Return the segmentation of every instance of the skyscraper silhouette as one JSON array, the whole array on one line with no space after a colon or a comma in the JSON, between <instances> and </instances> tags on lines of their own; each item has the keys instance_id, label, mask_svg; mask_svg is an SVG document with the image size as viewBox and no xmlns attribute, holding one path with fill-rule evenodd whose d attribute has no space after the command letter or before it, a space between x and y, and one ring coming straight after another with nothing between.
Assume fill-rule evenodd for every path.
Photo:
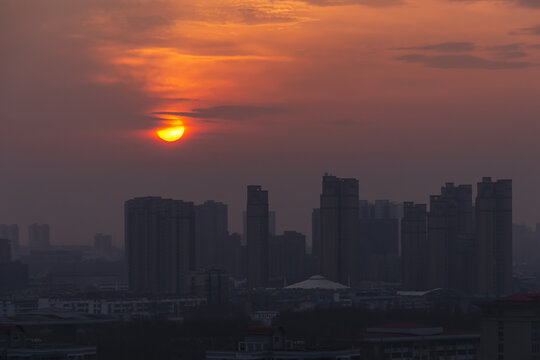
<instances>
[{"instance_id":1,"label":"skyscraper silhouette","mask_svg":"<svg viewBox=\"0 0 540 360\"><path fill-rule=\"evenodd\" d=\"M447 183L441 189L441 194L430 196L430 211L428 215L428 247L429 251L428 260L428 288L450 288L467 293L474 287L476 270L470 263L474 261L473 230L472 199L472 185L460 185L456 187L453 183Z\"/></svg>"},{"instance_id":2,"label":"skyscraper silhouette","mask_svg":"<svg viewBox=\"0 0 540 360\"><path fill-rule=\"evenodd\" d=\"M321 226L320 237L321 244L320 251L322 275L331 280L344 284L353 284L359 280L358 255L358 218L359 188L357 179L338 178L325 173L322 183L322 193L320 197L320 222Z\"/></svg>"},{"instance_id":3,"label":"skyscraper silhouette","mask_svg":"<svg viewBox=\"0 0 540 360\"><path fill-rule=\"evenodd\" d=\"M130 290L137 292L164 293L182 293L189 290L185 283L187 273L194 269L195 255L194 251L195 233L195 215L193 203L157 197L144 197L128 200L125 204L125 244L128 267L129 285Z\"/></svg>"},{"instance_id":4,"label":"skyscraper silhouette","mask_svg":"<svg viewBox=\"0 0 540 360\"><path fill-rule=\"evenodd\" d=\"M427 224L427 213L426 204L416 204L412 202L404 202L404 215L402 221L402 284L404 289L409 290L424 290L428 289L428 261Z\"/></svg>"},{"instance_id":5,"label":"skyscraper silhouette","mask_svg":"<svg viewBox=\"0 0 540 360\"><path fill-rule=\"evenodd\" d=\"M247 188L246 228L247 254L247 284L249 288L267 287L269 276L269 230L268 191L262 189L262 187L257 185L249 185Z\"/></svg>"},{"instance_id":6,"label":"skyscraper silhouette","mask_svg":"<svg viewBox=\"0 0 540 360\"><path fill-rule=\"evenodd\" d=\"M375 281L394 282L398 281L400 271L399 266L400 262L399 255L399 222L400 206L387 200L376 200L373 204L365 200L359 200L359 232L360 252L358 256L360 263L362 280Z\"/></svg>"},{"instance_id":7,"label":"skyscraper silhouette","mask_svg":"<svg viewBox=\"0 0 540 360\"><path fill-rule=\"evenodd\" d=\"M280 235L271 236L269 243L269 265L270 277L274 280L278 280L281 284L286 285L304 280L304 263L306 252L306 242L305 235L295 231L286 231Z\"/></svg>"},{"instance_id":8,"label":"skyscraper silhouette","mask_svg":"<svg viewBox=\"0 0 540 360\"><path fill-rule=\"evenodd\" d=\"M195 206L196 220L196 265L197 269L203 268L208 270L213 268L220 269L224 269L225 265L224 248L226 242L228 238L228 209L227 205L219 202L207 201L205 203Z\"/></svg>"},{"instance_id":9,"label":"skyscraper silhouette","mask_svg":"<svg viewBox=\"0 0 540 360\"><path fill-rule=\"evenodd\" d=\"M320 266L321 244L321 238L320 234L321 228L320 218L321 214L319 208L315 208L312 212L312 257L315 264L314 272L318 274L320 273Z\"/></svg>"},{"instance_id":10,"label":"skyscraper silhouette","mask_svg":"<svg viewBox=\"0 0 540 360\"><path fill-rule=\"evenodd\" d=\"M482 181L477 184L476 215L478 280L477 287L479 295L488 296L502 296L512 292L512 180L499 180L495 183L488 177L484 177Z\"/></svg>"}]
</instances>

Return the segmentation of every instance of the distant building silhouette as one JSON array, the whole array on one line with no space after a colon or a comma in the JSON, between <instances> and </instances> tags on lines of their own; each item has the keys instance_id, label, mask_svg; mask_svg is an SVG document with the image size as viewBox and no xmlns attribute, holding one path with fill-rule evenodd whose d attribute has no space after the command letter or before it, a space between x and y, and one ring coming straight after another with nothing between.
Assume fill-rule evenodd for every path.
<instances>
[{"instance_id":1,"label":"distant building silhouette","mask_svg":"<svg viewBox=\"0 0 540 360\"><path fill-rule=\"evenodd\" d=\"M312 232L311 255L312 253L311 260L313 263L312 275L316 274L320 274L320 269L321 247L321 213L319 208L315 208L312 212Z\"/></svg>"},{"instance_id":2,"label":"distant building silhouette","mask_svg":"<svg viewBox=\"0 0 540 360\"><path fill-rule=\"evenodd\" d=\"M277 224L276 213L275 211L269 211L269 234L272 236L276 235L276 228Z\"/></svg>"},{"instance_id":3,"label":"distant building silhouette","mask_svg":"<svg viewBox=\"0 0 540 360\"><path fill-rule=\"evenodd\" d=\"M195 259L195 213L193 203L157 197L144 197L128 200L125 204L125 245L128 267L129 289L136 292L165 293L182 293L190 290L185 283L187 275L194 269Z\"/></svg>"},{"instance_id":4,"label":"distant building silhouette","mask_svg":"<svg viewBox=\"0 0 540 360\"><path fill-rule=\"evenodd\" d=\"M207 201L205 203L195 206L196 240L196 269L224 269L225 263L224 252L226 243L228 236L228 205L219 202Z\"/></svg>"},{"instance_id":5,"label":"distant building silhouette","mask_svg":"<svg viewBox=\"0 0 540 360\"><path fill-rule=\"evenodd\" d=\"M430 196L430 212L426 212L425 205L415 205L411 203L405 203L404 216L402 223L402 264L403 288L407 290L423 290L437 288L450 288L464 294L485 296L489 297L506 295L512 292L512 180L501 180L494 182L488 177L478 184L476 203L473 212L472 185L462 185L456 186L452 183L446 183L440 194Z\"/></svg>"},{"instance_id":6,"label":"distant building silhouette","mask_svg":"<svg viewBox=\"0 0 540 360\"><path fill-rule=\"evenodd\" d=\"M477 290L479 295L488 296L500 296L510 294L512 290L512 180L499 180L495 183L488 177L484 177L478 185L476 203L476 228L477 234L478 276Z\"/></svg>"},{"instance_id":7,"label":"distant building silhouette","mask_svg":"<svg viewBox=\"0 0 540 360\"><path fill-rule=\"evenodd\" d=\"M276 235L276 212L274 211L270 211L269 209L268 214L268 231L271 236ZM243 211L243 228L242 241L242 245L246 245L247 241L247 216L246 211Z\"/></svg>"},{"instance_id":8,"label":"distant building silhouette","mask_svg":"<svg viewBox=\"0 0 540 360\"><path fill-rule=\"evenodd\" d=\"M295 231L285 231L282 235L278 235L270 237L269 254L270 276L273 279L278 279L277 284L286 285L304 280L304 264L306 252L306 242L305 235Z\"/></svg>"},{"instance_id":9,"label":"distant building silhouette","mask_svg":"<svg viewBox=\"0 0 540 360\"><path fill-rule=\"evenodd\" d=\"M29 226L28 233L29 234L28 243L30 250L47 250L50 246L50 228L48 224L41 225L37 224L33 224Z\"/></svg>"},{"instance_id":10,"label":"distant building silhouette","mask_svg":"<svg viewBox=\"0 0 540 360\"><path fill-rule=\"evenodd\" d=\"M11 253L14 258L18 257L20 251L19 228L17 224L13 224L9 225L5 224L0 224L0 238L6 239L10 240L11 244Z\"/></svg>"},{"instance_id":11,"label":"distant building silhouette","mask_svg":"<svg viewBox=\"0 0 540 360\"><path fill-rule=\"evenodd\" d=\"M330 280L345 284L355 283L359 281L358 256L358 195L359 191L357 179L338 178L325 173L322 183L322 193L320 197L320 216L321 230L320 234L321 246L321 273Z\"/></svg>"},{"instance_id":12,"label":"distant building silhouette","mask_svg":"<svg viewBox=\"0 0 540 360\"><path fill-rule=\"evenodd\" d=\"M451 288L468 294L475 286L475 254L473 229L472 202L472 185L460 185L456 187L453 183L447 183L441 189L441 194L430 196L430 211L428 215L428 242L429 246L428 281L428 288Z\"/></svg>"},{"instance_id":13,"label":"distant building silhouette","mask_svg":"<svg viewBox=\"0 0 540 360\"><path fill-rule=\"evenodd\" d=\"M312 255L319 257L321 251L320 246L321 248L320 239L320 210L319 208L315 208L312 212L312 242L311 246L312 250Z\"/></svg>"},{"instance_id":14,"label":"distant building silhouette","mask_svg":"<svg viewBox=\"0 0 540 360\"><path fill-rule=\"evenodd\" d=\"M247 254L247 282L248 288L267 287L269 276L269 226L268 191L262 189L262 187L257 185L248 185L247 191L246 228Z\"/></svg>"},{"instance_id":15,"label":"distant building silhouette","mask_svg":"<svg viewBox=\"0 0 540 360\"><path fill-rule=\"evenodd\" d=\"M11 247L11 243L10 239L0 238L0 264L3 264L11 262L12 258Z\"/></svg>"},{"instance_id":16,"label":"distant building silhouette","mask_svg":"<svg viewBox=\"0 0 540 360\"><path fill-rule=\"evenodd\" d=\"M113 236L100 233L96 233L94 237L94 248L96 252L97 256L104 257L110 254L112 250L112 237Z\"/></svg>"},{"instance_id":17,"label":"distant building silhouette","mask_svg":"<svg viewBox=\"0 0 540 360\"><path fill-rule=\"evenodd\" d=\"M400 266L399 251L399 236L400 206L387 200L376 200L373 204L365 200L359 200L359 236L360 248L359 259L361 270L361 278L364 280L374 281L395 282L399 281Z\"/></svg>"},{"instance_id":18,"label":"distant building silhouette","mask_svg":"<svg viewBox=\"0 0 540 360\"><path fill-rule=\"evenodd\" d=\"M206 270L191 273L188 276L188 282L190 289L190 294L194 296L206 297L208 304L214 305L227 303L229 298L229 277L224 271L216 269Z\"/></svg>"},{"instance_id":19,"label":"distant building silhouette","mask_svg":"<svg viewBox=\"0 0 540 360\"><path fill-rule=\"evenodd\" d=\"M426 204L416 204L412 202L404 202L404 213L402 221L402 285L405 290L424 290L428 289L428 259L427 222L427 211Z\"/></svg>"},{"instance_id":20,"label":"distant building silhouette","mask_svg":"<svg viewBox=\"0 0 540 360\"><path fill-rule=\"evenodd\" d=\"M243 273L242 264L243 260L242 258L242 254L241 235L237 233L233 233L227 237L223 252L224 261L224 265L223 269L227 271L229 275L236 279L240 279L245 277L245 273Z\"/></svg>"},{"instance_id":21,"label":"distant building silhouette","mask_svg":"<svg viewBox=\"0 0 540 360\"><path fill-rule=\"evenodd\" d=\"M0 295L14 295L10 292L25 288L28 284L28 265L20 263L20 261L12 262L12 252L11 240L0 238Z\"/></svg>"}]
</instances>

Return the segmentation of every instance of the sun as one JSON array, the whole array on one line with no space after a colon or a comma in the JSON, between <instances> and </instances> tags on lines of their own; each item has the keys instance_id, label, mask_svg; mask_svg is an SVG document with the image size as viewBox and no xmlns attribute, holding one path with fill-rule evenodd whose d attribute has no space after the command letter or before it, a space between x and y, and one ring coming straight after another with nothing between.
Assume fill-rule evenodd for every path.
<instances>
[{"instance_id":1,"label":"sun","mask_svg":"<svg viewBox=\"0 0 540 360\"><path fill-rule=\"evenodd\" d=\"M173 142L177 141L182 138L184 134L185 128L182 124L181 126L172 126L164 128L157 130L157 134L159 138L167 142Z\"/></svg>"},{"instance_id":2,"label":"sun","mask_svg":"<svg viewBox=\"0 0 540 360\"><path fill-rule=\"evenodd\" d=\"M156 135L162 140L168 142L175 142L179 140L183 137L185 131L185 127L182 121L178 117L174 116L168 116L167 126L156 130Z\"/></svg>"}]
</instances>

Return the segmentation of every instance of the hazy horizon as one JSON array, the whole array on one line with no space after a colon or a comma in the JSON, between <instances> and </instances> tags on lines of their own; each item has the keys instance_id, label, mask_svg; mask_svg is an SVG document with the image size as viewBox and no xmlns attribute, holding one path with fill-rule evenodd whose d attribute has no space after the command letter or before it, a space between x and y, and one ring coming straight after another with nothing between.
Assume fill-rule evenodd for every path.
<instances>
[{"instance_id":1,"label":"hazy horizon","mask_svg":"<svg viewBox=\"0 0 540 360\"><path fill-rule=\"evenodd\" d=\"M87 244L97 232L112 234L115 244L123 244L123 202L133 197L154 195L200 203L209 199L229 204L230 231L241 232L247 184L258 184L269 191L270 208L277 212L277 231L296 230L306 234L310 242L311 209L318 206L322 174L359 178L361 199L426 202L447 182L475 185L484 176L513 179L514 222L533 226L540 218L540 171L537 165L540 106L540 3L522 0L492 1L410 0L306 0L302 1L230 0L175 1L169 0L0 1L0 83L0 117L3 127L0 137L0 223L18 223L24 243L29 223L50 223L52 244ZM177 143L164 143L152 135L171 115L181 118L187 131Z\"/></svg>"}]
</instances>

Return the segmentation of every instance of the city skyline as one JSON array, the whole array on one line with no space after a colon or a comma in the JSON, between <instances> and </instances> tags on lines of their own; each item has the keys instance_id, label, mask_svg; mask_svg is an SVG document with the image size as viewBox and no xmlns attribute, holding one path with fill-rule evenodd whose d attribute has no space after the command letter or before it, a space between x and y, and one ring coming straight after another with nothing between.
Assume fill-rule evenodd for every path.
<instances>
[{"instance_id":1,"label":"city skyline","mask_svg":"<svg viewBox=\"0 0 540 360\"><path fill-rule=\"evenodd\" d=\"M308 218L306 228L294 227L287 227L281 223L281 216L280 212L275 210L270 200L269 205L271 218L274 227L270 228L277 234L287 231L296 231L306 235L308 245L311 249L312 244L313 226L312 212L319 208L320 203L317 198L317 202L312 208L307 209L304 217ZM114 233L104 231L101 228L89 231L82 241L75 243L63 242L54 234L58 231L62 233L62 229L55 228L49 223L44 223L44 225L50 227L49 232L53 234L48 234L51 245L88 245L92 243L95 235L101 232L108 233L112 238L112 244L116 246L123 247L124 243L124 231ZM237 233L243 236L245 229L245 203L244 208L240 210L240 216L230 210L227 211L227 226L230 234ZM411 202L419 204L427 204L427 210L430 209L430 200L438 190L434 190L431 194L425 193L424 200L414 201L408 199L401 201L391 198L370 198L363 196L362 189L360 189L359 194L360 201L366 201L375 203L379 201L389 201L395 204L403 206L406 202ZM174 198L186 202L191 202L200 207L208 203L212 203L221 204L230 209L230 205L215 199L208 199L198 202L193 201L189 199L180 199L170 195L170 198ZM35 221L29 224L13 223L4 220L4 227L9 226L20 226L23 230L35 226ZM533 229L540 223L540 218L530 224L521 222L515 218L515 210L514 211L513 223L517 225L523 225ZM28 246L29 237L27 231L22 231L18 238L18 242L22 245ZM151 197L160 197L167 198L167 196L159 195L140 194L132 198ZM439 189L444 184L453 184L453 182L445 181L434 188ZM471 195L475 199L477 192L476 187L473 187ZM121 225L123 228L123 208L121 209L122 215ZM326 173L322 175L326 175L333 176L333 174ZM267 190L274 196L274 192ZM231 217L236 221L230 221ZM469 186L475 182L465 185ZM512 204L515 209L514 201Z\"/></svg>"},{"instance_id":2,"label":"city skyline","mask_svg":"<svg viewBox=\"0 0 540 360\"><path fill-rule=\"evenodd\" d=\"M290 219L282 218L281 212L269 201L270 212L274 214L275 218L276 233L281 233L285 231L297 231L306 235L309 244L311 247L312 231L312 211L320 206L318 196L319 195L315 195L315 204L310 208L306 207L304 216L304 221L295 222L291 222ZM51 227L51 243L58 245L81 245L90 244L93 240L95 233L104 232L112 235L114 245L122 247L124 232L117 229L116 231L105 231L103 226L93 229L89 229L87 233L82 236L78 242L72 243L61 240L57 233L63 234L65 229L53 226L50 222L43 222ZM243 218L245 211L245 206L237 212L228 210L228 225L230 234L234 233L243 234L244 229ZM374 202L380 200L388 200L398 204L402 204L413 200L407 199L401 201L394 198L372 197L363 196L367 191L363 193L360 187L359 198L362 200ZM214 199L205 198L199 202L191 199L182 199L182 201L192 202L198 205L202 205L207 202L215 202L225 204L229 209L233 208L229 203ZM540 216L537 221L533 218L530 223L526 223L519 220L519 215L514 209L514 224L523 224L533 229L540 221ZM33 220L28 224L6 221L2 222L8 225L12 223L19 226L23 229L37 223ZM19 237L21 244L28 245L28 237L26 231L22 231ZM139 194L132 197L167 197L181 199L174 196L167 196L155 194L151 195L147 194ZM429 204L430 197L430 193L425 193L423 199L412 202L425 204ZM123 202L127 200L125 198L122 202L120 211L122 219L120 219L120 227L123 227ZM433 186L433 193L436 193L442 184L450 183L444 180L441 184ZM273 195L273 197L281 197L270 189L265 186ZM290 223L305 224L305 226L285 225ZM472 193L473 198L477 195L475 187ZM514 189L514 194L518 191L519 193L519 189ZM238 203L236 199L233 203ZM111 228L117 228L117 225ZM514 208L515 210L515 203L513 203ZM244 204L247 198L245 197Z\"/></svg>"},{"instance_id":3,"label":"city skyline","mask_svg":"<svg viewBox=\"0 0 540 360\"><path fill-rule=\"evenodd\" d=\"M5 0L0 5L1 82L0 115L4 131L0 134L0 217L3 223L17 223L24 227L34 222L51 224L54 238L63 243L81 243L100 230L121 239L122 201L138 196L155 195L201 202L210 199L229 204L232 228L240 232L243 188L247 183L261 184L274 194L271 207L279 213L278 227L309 233L310 209L317 205L318 177L326 171L357 179L364 198L422 202L444 182L466 183L485 175L514 179L516 221L533 225L540 217L539 171L535 160L540 151L538 140L540 110L538 106L540 47L538 32L540 8L535 1L367 0L313 0L267 1L263 0L145 1L21 1ZM176 116L186 124L185 135L179 142L169 144L156 140L152 132Z\"/></svg>"}]
</instances>

